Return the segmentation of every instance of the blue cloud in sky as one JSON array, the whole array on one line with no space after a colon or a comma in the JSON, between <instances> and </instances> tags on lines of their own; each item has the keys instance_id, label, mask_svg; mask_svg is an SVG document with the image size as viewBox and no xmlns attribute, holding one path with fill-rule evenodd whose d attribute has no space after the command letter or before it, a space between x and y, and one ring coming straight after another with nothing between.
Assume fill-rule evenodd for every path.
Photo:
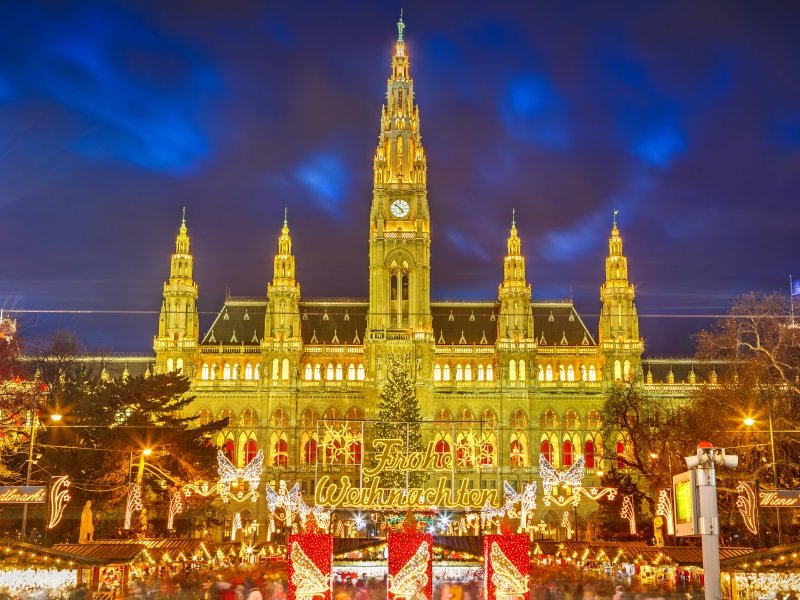
<instances>
[{"instance_id":1,"label":"blue cloud in sky","mask_svg":"<svg viewBox=\"0 0 800 600\"><path fill-rule=\"evenodd\" d=\"M489 261L489 255L484 248L478 244L475 238L470 237L451 227L445 228L445 235L452 245L459 250L463 254L475 256L484 261Z\"/></svg>"},{"instance_id":2,"label":"blue cloud in sky","mask_svg":"<svg viewBox=\"0 0 800 600\"><path fill-rule=\"evenodd\" d=\"M674 124L663 124L641 136L633 145L634 153L645 163L651 166L664 169L669 167L678 155L685 151L687 144L685 134Z\"/></svg>"},{"instance_id":3,"label":"blue cloud in sky","mask_svg":"<svg viewBox=\"0 0 800 600\"><path fill-rule=\"evenodd\" d=\"M569 130L564 115L567 106L548 80L538 74L526 74L512 78L506 86L500 104L500 117L508 133L515 138L546 147L559 149L567 147L570 142Z\"/></svg>"},{"instance_id":4,"label":"blue cloud in sky","mask_svg":"<svg viewBox=\"0 0 800 600\"><path fill-rule=\"evenodd\" d=\"M563 229L547 233L540 245L540 253L548 259L557 262L569 262L588 252L597 248L603 238L610 230L610 219L611 211L604 211L595 213Z\"/></svg>"},{"instance_id":5,"label":"blue cloud in sky","mask_svg":"<svg viewBox=\"0 0 800 600\"><path fill-rule=\"evenodd\" d=\"M0 97L37 98L54 103L75 117L78 132L69 145L78 153L94 160L115 160L137 165L148 170L173 174L183 174L195 170L211 151L211 144L194 119L209 99L218 95L220 86L215 74L192 49L174 39L162 35L132 16L103 6L76 7L56 15L32 9L15 12L12 21L19 35L26 37L26 53L19 54L14 37L0 41L0 72L4 72L5 92L0 91Z\"/></svg>"},{"instance_id":6,"label":"blue cloud in sky","mask_svg":"<svg viewBox=\"0 0 800 600\"><path fill-rule=\"evenodd\" d=\"M346 163L337 153L321 151L311 155L300 163L292 172L296 181L303 186L317 205L327 213L341 220L346 217L341 209L347 193L351 179Z\"/></svg>"}]
</instances>

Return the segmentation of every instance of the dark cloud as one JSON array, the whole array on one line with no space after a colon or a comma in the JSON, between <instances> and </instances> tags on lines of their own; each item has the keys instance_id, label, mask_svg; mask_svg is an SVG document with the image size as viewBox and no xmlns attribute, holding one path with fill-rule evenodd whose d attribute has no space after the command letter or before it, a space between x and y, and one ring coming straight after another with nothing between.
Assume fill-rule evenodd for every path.
<instances>
[{"instance_id":1,"label":"dark cloud","mask_svg":"<svg viewBox=\"0 0 800 600\"><path fill-rule=\"evenodd\" d=\"M429 163L429 196L433 221L432 284L435 297L495 297L511 212L514 207L535 297L573 296L589 324L595 321L612 209L617 208L639 300L648 352L690 351L689 334L707 322L702 319L645 316L723 312L734 296L751 289L785 289L790 271L800 276L800 213L800 39L795 35L800 9L793 3L684 2L659 4L405 3L408 42ZM203 313L214 313L228 285L235 295L264 295L284 208L288 206L303 291L308 295L367 295L367 234L372 162L398 6L377 3L117 2L9 3L0 7L5 33L0 40L0 276L4 304L22 308L157 310L182 205L187 205ZM77 329L91 346L144 350L150 346L157 319L149 314L29 316L25 332L34 337L60 326Z\"/></svg>"}]
</instances>

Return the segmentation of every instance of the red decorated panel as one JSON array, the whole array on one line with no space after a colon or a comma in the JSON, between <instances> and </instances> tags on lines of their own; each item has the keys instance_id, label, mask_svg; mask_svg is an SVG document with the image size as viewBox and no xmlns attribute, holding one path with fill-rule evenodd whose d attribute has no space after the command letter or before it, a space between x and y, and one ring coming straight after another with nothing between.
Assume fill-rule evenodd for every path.
<instances>
[{"instance_id":1,"label":"red decorated panel","mask_svg":"<svg viewBox=\"0 0 800 600\"><path fill-rule=\"evenodd\" d=\"M430 534L408 533L392 533L387 535L388 553L388 572L389 576L388 591L388 600L410 600L419 598L420 593L428 600L432 599L432 569L433 539Z\"/></svg>"},{"instance_id":2,"label":"red decorated panel","mask_svg":"<svg viewBox=\"0 0 800 600\"><path fill-rule=\"evenodd\" d=\"M289 536L288 555L288 600L331 600L332 559L333 555L333 536L325 534L305 534Z\"/></svg>"},{"instance_id":3,"label":"red decorated panel","mask_svg":"<svg viewBox=\"0 0 800 600\"><path fill-rule=\"evenodd\" d=\"M484 549L484 600L508 600L512 598L518 600L529 600L530 594L529 576L530 572L529 540L527 535L509 534L505 535L487 535L483 537Z\"/></svg>"}]
</instances>

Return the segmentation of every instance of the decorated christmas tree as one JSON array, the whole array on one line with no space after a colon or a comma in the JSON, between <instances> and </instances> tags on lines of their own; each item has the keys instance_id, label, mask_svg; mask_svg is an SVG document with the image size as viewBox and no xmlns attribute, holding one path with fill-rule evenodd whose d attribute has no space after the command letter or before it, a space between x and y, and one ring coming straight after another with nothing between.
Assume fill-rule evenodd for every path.
<instances>
[{"instance_id":1,"label":"decorated christmas tree","mask_svg":"<svg viewBox=\"0 0 800 600\"><path fill-rule=\"evenodd\" d=\"M414 385L409 375L408 368L400 361L396 360L389 363L387 381L381 394L378 411L378 420L375 437L385 439L398 439L402 441L404 454L422 451L420 427L421 418ZM397 471L380 474L382 487L407 487L418 487L424 480L425 474L417 471L408 473Z\"/></svg>"}]
</instances>

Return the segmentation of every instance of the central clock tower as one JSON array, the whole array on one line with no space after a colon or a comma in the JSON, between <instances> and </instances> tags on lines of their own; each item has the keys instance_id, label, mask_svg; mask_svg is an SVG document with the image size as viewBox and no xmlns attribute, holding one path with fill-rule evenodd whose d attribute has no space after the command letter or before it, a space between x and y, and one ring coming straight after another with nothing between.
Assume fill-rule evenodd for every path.
<instances>
[{"instance_id":1,"label":"central clock tower","mask_svg":"<svg viewBox=\"0 0 800 600\"><path fill-rule=\"evenodd\" d=\"M408 340L404 353L412 355L414 368L422 370L420 356L428 351L418 347L416 343L432 345L430 301L430 221L426 184L426 161L420 133L419 109L414 100L413 82L409 73L409 61L403 36L404 24L402 18L398 23L398 35L392 58L391 73L387 83L387 98L382 110L379 140L374 159L373 197L370 214L370 280L367 342L371 344L370 371L380 378L381 366L385 372L385 363L375 345Z\"/></svg>"}]
</instances>

